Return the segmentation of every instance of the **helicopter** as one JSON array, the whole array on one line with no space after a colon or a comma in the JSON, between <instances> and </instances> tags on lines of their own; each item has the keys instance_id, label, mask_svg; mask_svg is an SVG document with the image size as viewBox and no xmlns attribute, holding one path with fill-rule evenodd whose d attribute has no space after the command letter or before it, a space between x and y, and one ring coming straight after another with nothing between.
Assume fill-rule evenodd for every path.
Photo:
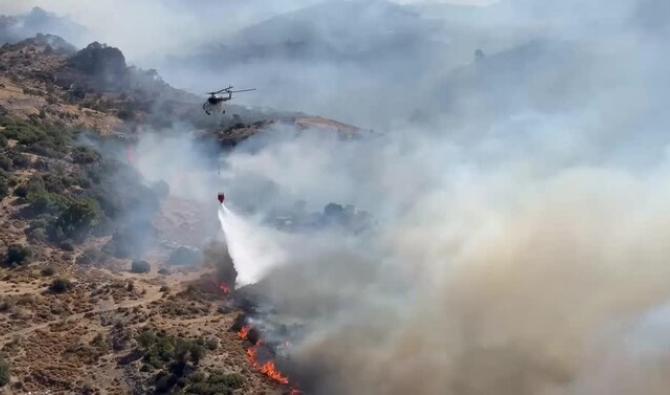
<instances>
[{"instance_id":1,"label":"helicopter","mask_svg":"<svg viewBox=\"0 0 670 395\"><path fill-rule=\"evenodd\" d=\"M231 100L233 93L238 93L243 92L254 91L257 89L249 89L233 90L233 85L228 87L217 91L211 92L206 92L211 96L207 98L207 101L201 106L207 115L211 115L215 111L219 111L223 114L225 114L225 110L223 104L223 102ZM220 96L221 93L228 95L226 96Z\"/></svg>"}]
</instances>

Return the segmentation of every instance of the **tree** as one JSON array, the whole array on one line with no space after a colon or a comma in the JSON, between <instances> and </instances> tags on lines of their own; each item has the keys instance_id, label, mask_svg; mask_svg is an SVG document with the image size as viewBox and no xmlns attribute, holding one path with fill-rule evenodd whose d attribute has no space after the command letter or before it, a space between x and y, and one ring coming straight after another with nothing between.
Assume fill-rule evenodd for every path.
<instances>
[{"instance_id":1,"label":"tree","mask_svg":"<svg viewBox=\"0 0 670 395\"><path fill-rule=\"evenodd\" d=\"M43 191L33 193L29 192L28 195L29 208L32 215L37 215L47 213L54 213L59 211L65 204L64 200L61 196L44 191Z\"/></svg>"},{"instance_id":2,"label":"tree","mask_svg":"<svg viewBox=\"0 0 670 395\"><path fill-rule=\"evenodd\" d=\"M21 265L28 262L31 255L31 250L27 247L19 244L15 244L8 247L7 252L5 259L5 263L10 266L16 266Z\"/></svg>"},{"instance_id":3,"label":"tree","mask_svg":"<svg viewBox=\"0 0 670 395\"><path fill-rule=\"evenodd\" d=\"M74 163L81 164L91 164L99 161L101 157L97 151L92 148L84 146L80 146L73 149L72 154L72 158Z\"/></svg>"},{"instance_id":4,"label":"tree","mask_svg":"<svg viewBox=\"0 0 670 395\"><path fill-rule=\"evenodd\" d=\"M101 216L100 210L96 202L90 199L83 199L70 203L53 224L51 236L54 240L71 239L82 240L86 238L93 226L97 224Z\"/></svg>"},{"instance_id":5,"label":"tree","mask_svg":"<svg viewBox=\"0 0 670 395\"><path fill-rule=\"evenodd\" d=\"M49 289L54 293L64 293L70 290L72 286L71 282L68 280L64 278L58 278L54 279Z\"/></svg>"}]
</instances>

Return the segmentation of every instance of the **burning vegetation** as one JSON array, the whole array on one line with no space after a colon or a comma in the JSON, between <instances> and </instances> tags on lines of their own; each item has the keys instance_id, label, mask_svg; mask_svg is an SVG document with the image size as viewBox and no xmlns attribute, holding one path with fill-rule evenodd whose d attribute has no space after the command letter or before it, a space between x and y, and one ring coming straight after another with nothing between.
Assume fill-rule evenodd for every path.
<instances>
[{"instance_id":1,"label":"burning vegetation","mask_svg":"<svg viewBox=\"0 0 670 395\"><path fill-rule=\"evenodd\" d=\"M219 288L223 294L224 296L228 296L231 292L231 287L225 283L220 283Z\"/></svg>"},{"instance_id":2,"label":"burning vegetation","mask_svg":"<svg viewBox=\"0 0 670 395\"><path fill-rule=\"evenodd\" d=\"M237 333L242 340L253 344L246 351L249 363L252 368L260 372L277 383L283 385L289 385L289 378L279 370L273 358L274 351L260 339L258 331L250 325L246 325ZM298 394L297 390L293 389L291 391L292 394Z\"/></svg>"},{"instance_id":3,"label":"burning vegetation","mask_svg":"<svg viewBox=\"0 0 670 395\"><path fill-rule=\"evenodd\" d=\"M262 364L259 360L259 351L264 344L261 340L257 344L247 350L247 353L251 366L255 369L259 371L278 383L285 385L289 385L289 381L287 377L281 374L277 368L274 361L270 360Z\"/></svg>"}]
</instances>

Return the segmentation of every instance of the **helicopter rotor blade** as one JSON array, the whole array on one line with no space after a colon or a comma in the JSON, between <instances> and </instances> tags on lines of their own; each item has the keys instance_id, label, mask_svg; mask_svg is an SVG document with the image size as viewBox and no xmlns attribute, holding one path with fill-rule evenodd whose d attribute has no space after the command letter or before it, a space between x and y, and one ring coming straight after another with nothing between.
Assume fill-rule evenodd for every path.
<instances>
[{"instance_id":1,"label":"helicopter rotor blade","mask_svg":"<svg viewBox=\"0 0 670 395\"><path fill-rule=\"evenodd\" d=\"M257 89L255 88L250 89L232 90L234 86L229 86L229 87L216 91L210 92L206 92L206 94L213 95L215 95L221 93L238 93L243 92L254 91Z\"/></svg>"},{"instance_id":2,"label":"helicopter rotor blade","mask_svg":"<svg viewBox=\"0 0 670 395\"><path fill-rule=\"evenodd\" d=\"M229 87L221 89L221 90L210 92L205 92L208 94L212 95L224 92L227 92L234 88L232 87L234 86L229 86Z\"/></svg>"},{"instance_id":3,"label":"helicopter rotor blade","mask_svg":"<svg viewBox=\"0 0 670 395\"><path fill-rule=\"evenodd\" d=\"M257 89L253 88L251 89L244 89L240 90L228 91L230 93L236 93L243 92L254 91Z\"/></svg>"}]
</instances>

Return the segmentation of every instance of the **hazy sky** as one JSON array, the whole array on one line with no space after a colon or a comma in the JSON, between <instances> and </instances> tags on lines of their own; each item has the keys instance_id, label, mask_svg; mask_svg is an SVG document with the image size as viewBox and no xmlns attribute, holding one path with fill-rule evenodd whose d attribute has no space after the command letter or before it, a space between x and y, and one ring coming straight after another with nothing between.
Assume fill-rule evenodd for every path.
<instances>
[{"instance_id":1,"label":"hazy sky","mask_svg":"<svg viewBox=\"0 0 670 395\"><path fill-rule=\"evenodd\" d=\"M37 6L60 13L68 14L79 9L84 12L91 3L80 0L3 0L0 4L0 12L5 13L12 13L21 12ZM412 4L431 3L485 5L496 2L498 0L389 0L399 4ZM96 4L100 3L104 6L115 6L120 9L119 4L124 4L124 7L131 6L142 6L142 3L152 7L156 5L156 1L142 2L137 2L129 0L110 1L108 0L99 0ZM286 0L278 2L284 5L291 5L298 6L307 3L312 3L320 1L308 0ZM264 2L263 6L271 10L273 6ZM228 3L241 3L237 0L229 0ZM169 0L162 3L175 3ZM200 2L196 4L202 4L207 2ZM247 3L253 3L253 1L248 1ZM193 3L188 3L193 7Z\"/></svg>"},{"instance_id":2,"label":"hazy sky","mask_svg":"<svg viewBox=\"0 0 670 395\"><path fill-rule=\"evenodd\" d=\"M0 0L0 14L13 14L25 12L36 6L62 16L67 15L90 31L91 35L74 44L81 45L94 40L104 42L122 49L131 62L143 64L145 60L157 54L173 53L175 49L183 50L185 45L192 43L201 43L209 36L219 38L249 25L281 13L298 9L305 6L323 2L323 0L279 0L270 2L253 0L235 0L221 1L205 0L195 3L182 0L151 0L143 1L121 0L98 0L93 3L80 0ZM399 4L440 3L481 4L492 0L393 0Z\"/></svg>"}]
</instances>

